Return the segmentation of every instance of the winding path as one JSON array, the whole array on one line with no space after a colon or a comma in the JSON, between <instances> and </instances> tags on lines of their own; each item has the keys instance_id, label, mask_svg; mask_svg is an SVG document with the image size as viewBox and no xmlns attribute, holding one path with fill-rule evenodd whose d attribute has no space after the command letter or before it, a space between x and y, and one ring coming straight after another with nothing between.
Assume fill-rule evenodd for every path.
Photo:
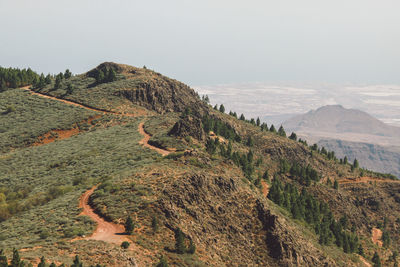
<instances>
[{"instance_id":1,"label":"winding path","mask_svg":"<svg viewBox=\"0 0 400 267\"><path fill-rule=\"evenodd\" d=\"M104 114L109 114L130 117L137 117L137 115L133 114L125 113L121 113L104 110L95 108L82 104L73 101L62 99L44 94L42 93L36 92L30 89L30 86L26 86L24 87L20 87L20 89L26 90L30 92L31 94L45 98L50 99L57 101L62 102L66 104L71 105L89 110L97 112L100 112ZM153 146L149 143L149 139L152 137L144 131L144 122L141 122L138 127L138 131L143 137L144 138L139 141L139 144L156 151L163 156L169 155L170 151L160 148Z\"/></svg>"},{"instance_id":2,"label":"winding path","mask_svg":"<svg viewBox=\"0 0 400 267\"><path fill-rule=\"evenodd\" d=\"M112 243L120 244L125 241L130 242L130 241L125 234L124 236L125 230L124 226L106 221L94 212L93 208L89 204L89 196L93 193L97 186L94 186L89 190L84 193L80 198L79 207L83 209L81 215L85 215L90 217L94 221L97 223L96 229L92 235L81 239L86 240L99 240L107 242Z\"/></svg>"},{"instance_id":3,"label":"winding path","mask_svg":"<svg viewBox=\"0 0 400 267\"><path fill-rule=\"evenodd\" d=\"M93 208L89 204L89 198L97 187L96 185L82 195L79 202L79 207L83 209L81 215L85 215L89 217L98 224L97 225L96 229L92 235L88 237L72 239L72 242L76 240L99 240L111 243L120 244L125 241L130 242L126 235L124 235L125 229L123 225L113 223L105 220L94 212ZM119 113L90 107L79 103L67 100L58 98L29 90L30 86L20 88L28 91L32 94L45 98L62 102L66 104L71 105L106 114L110 114L131 117L136 117L136 115L127 113ZM144 131L144 121L138 124L138 131L144 137L139 142L139 144L156 151L163 156L169 155L170 151L153 146L149 144L150 135Z\"/></svg>"},{"instance_id":4,"label":"winding path","mask_svg":"<svg viewBox=\"0 0 400 267\"><path fill-rule=\"evenodd\" d=\"M153 146L149 144L149 139L152 137L144 131L144 122L141 122L138 127L139 134L140 133L143 137L144 138L140 140L139 143L140 144L156 151L163 156L170 154L170 151Z\"/></svg>"}]
</instances>

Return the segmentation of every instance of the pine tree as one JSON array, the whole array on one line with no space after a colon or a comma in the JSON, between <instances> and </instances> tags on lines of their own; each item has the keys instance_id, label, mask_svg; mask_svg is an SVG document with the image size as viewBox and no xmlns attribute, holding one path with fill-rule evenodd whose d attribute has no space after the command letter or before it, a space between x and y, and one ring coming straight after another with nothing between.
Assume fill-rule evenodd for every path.
<instances>
[{"instance_id":1,"label":"pine tree","mask_svg":"<svg viewBox=\"0 0 400 267\"><path fill-rule=\"evenodd\" d=\"M261 126L260 125L261 121L260 123L260 119L261 118L257 117L256 124L257 126Z\"/></svg>"},{"instance_id":2,"label":"pine tree","mask_svg":"<svg viewBox=\"0 0 400 267\"><path fill-rule=\"evenodd\" d=\"M249 136L246 143L247 146L252 147L254 146L254 141L252 137L250 136Z\"/></svg>"},{"instance_id":3,"label":"pine tree","mask_svg":"<svg viewBox=\"0 0 400 267\"><path fill-rule=\"evenodd\" d=\"M373 256L372 261L374 265L372 266L377 267L381 267L381 261L378 253L376 251L375 254Z\"/></svg>"},{"instance_id":4,"label":"pine tree","mask_svg":"<svg viewBox=\"0 0 400 267\"><path fill-rule=\"evenodd\" d=\"M55 263L53 262L48 266L51 267L57 267Z\"/></svg>"},{"instance_id":5,"label":"pine tree","mask_svg":"<svg viewBox=\"0 0 400 267\"><path fill-rule=\"evenodd\" d=\"M51 76L49 73L45 78L46 85L47 84L51 84Z\"/></svg>"},{"instance_id":6,"label":"pine tree","mask_svg":"<svg viewBox=\"0 0 400 267\"><path fill-rule=\"evenodd\" d=\"M335 179L333 186L333 188L337 190L339 187L338 181Z\"/></svg>"},{"instance_id":7,"label":"pine tree","mask_svg":"<svg viewBox=\"0 0 400 267\"><path fill-rule=\"evenodd\" d=\"M83 267L83 264L80 260L78 255L76 255L74 259L73 264L72 263L71 267Z\"/></svg>"},{"instance_id":8,"label":"pine tree","mask_svg":"<svg viewBox=\"0 0 400 267\"><path fill-rule=\"evenodd\" d=\"M40 260L40 262L37 267L46 267L46 264L44 256L42 256Z\"/></svg>"},{"instance_id":9,"label":"pine tree","mask_svg":"<svg viewBox=\"0 0 400 267\"><path fill-rule=\"evenodd\" d=\"M3 250L1 248L0 250L0 267L8 267L8 261L6 255L5 255Z\"/></svg>"},{"instance_id":10,"label":"pine tree","mask_svg":"<svg viewBox=\"0 0 400 267\"><path fill-rule=\"evenodd\" d=\"M130 235L130 233L131 235L133 231L135 227L135 226L131 217L129 216L128 216L125 223L125 229L126 233Z\"/></svg>"},{"instance_id":11,"label":"pine tree","mask_svg":"<svg viewBox=\"0 0 400 267\"><path fill-rule=\"evenodd\" d=\"M214 110L218 110L218 105L216 104L215 103Z\"/></svg>"},{"instance_id":12,"label":"pine tree","mask_svg":"<svg viewBox=\"0 0 400 267\"><path fill-rule=\"evenodd\" d=\"M276 133L276 130L274 125L272 124L270 128L270 132Z\"/></svg>"},{"instance_id":13,"label":"pine tree","mask_svg":"<svg viewBox=\"0 0 400 267\"><path fill-rule=\"evenodd\" d=\"M153 216L152 219L152 228L154 232L157 232L159 228L159 222L157 217L155 216Z\"/></svg>"},{"instance_id":14,"label":"pine tree","mask_svg":"<svg viewBox=\"0 0 400 267\"><path fill-rule=\"evenodd\" d=\"M223 104L221 104L219 110L221 113L225 113L225 108Z\"/></svg>"},{"instance_id":15,"label":"pine tree","mask_svg":"<svg viewBox=\"0 0 400 267\"><path fill-rule=\"evenodd\" d=\"M54 89L56 89L60 88L62 79L60 75L57 75L56 78ZM40 85L39 88L41 88Z\"/></svg>"},{"instance_id":16,"label":"pine tree","mask_svg":"<svg viewBox=\"0 0 400 267\"><path fill-rule=\"evenodd\" d=\"M4 79L0 79L0 92L2 92L6 90L7 88L7 87L6 83Z\"/></svg>"},{"instance_id":17,"label":"pine tree","mask_svg":"<svg viewBox=\"0 0 400 267\"><path fill-rule=\"evenodd\" d=\"M192 240L193 239L190 239L190 243L187 251L189 254L194 254L196 250L196 247Z\"/></svg>"},{"instance_id":18,"label":"pine tree","mask_svg":"<svg viewBox=\"0 0 400 267\"><path fill-rule=\"evenodd\" d=\"M282 125L281 125L278 131L278 134L281 136L286 137L286 133Z\"/></svg>"},{"instance_id":19,"label":"pine tree","mask_svg":"<svg viewBox=\"0 0 400 267\"><path fill-rule=\"evenodd\" d=\"M348 164L348 159L346 155L343 160L343 164L346 164L344 165Z\"/></svg>"},{"instance_id":20,"label":"pine tree","mask_svg":"<svg viewBox=\"0 0 400 267\"><path fill-rule=\"evenodd\" d=\"M168 267L167 259L162 255L159 262L156 266L157 267Z\"/></svg>"},{"instance_id":21,"label":"pine tree","mask_svg":"<svg viewBox=\"0 0 400 267\"><path fill-rule=\"evenodd\" d=\"M18 250L14 248L13 251L13 258L12 258L10 267L19 267L21 263L21 261Z\"/></svg>"},{"instance_id":22,"label":"pine tree","mask_svg":"<svg viewBox=\"0 0 400 267\"><path fill-rule=\"evenodd\" d=\"M354 159L353 165L354 169L357 169L359 167L359 163L357 159Z\"/></svg>"},{"instance_id":23,"label":"pine tree","mask_svg":"<svg viewBox=\"0 0 400 267\"><path fill-rule=\"evenodd\" d=\"M69 69L66 69L66 70L64 74L65 79L69 79L72 75L72 74Z\"/></svg>"},{"instance_id":24,"label":"pine tree","mask_svg":"<svg viewBox=\"0 0 400 267\"><path fill-rule=\"evenodd\" d=\"M239 119L243 121L245 121L245 116L242 114L241 114Z\"/></svg>"},{"instance_id":25,"label":"pine tree","mask_svg":"<svg viewBox=\"0 0 400 267\"><path fill-rule=\"evenodd\" d=\"M289 139L296 141L297 141L297 134L295 132L291 132L293 133L289 136Z\"/></svg>"},{"instance_id":26,"label":"pine tree","mask_svg":"<svg viewBox=\"0 0 400 267\"><path fill-rule=\"evenodd\" d=\"M185 238L183 233L179 227L175 232L175 248L177 253L180 254L184 254L186 249L185 248L184 240Z\"/></svg>"},{"instance_id":27,"label":"pine tree","mask_svg":"<svg viewBox=\"0 0 400 267\"><path fill-rule=\"evenodd\" d=\"M360 244L358 248L358 254L364 257L365 256L364 251L362 244Z\"/></svg>"}]
</instances>

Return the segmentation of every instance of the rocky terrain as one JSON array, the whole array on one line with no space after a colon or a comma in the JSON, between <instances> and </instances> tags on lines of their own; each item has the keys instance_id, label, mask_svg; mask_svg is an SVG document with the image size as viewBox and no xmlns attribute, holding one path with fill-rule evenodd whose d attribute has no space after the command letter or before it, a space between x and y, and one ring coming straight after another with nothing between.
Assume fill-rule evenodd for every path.
<instances>
[{"instance_id":1,"label":"rocky terrain","mask_svg":"<svg viewBox=\"0 0 400 267\"><path fill-rule=\"evenodd\" d=\"M293 138L289 139L284 132L271 132L252 120L239 119L211 106L186 85L150 70L112 63L103 63L89 72L71 77L58 75L42 86L8 89L0 94L10 108L0 116L0 122L6 124L12 121L16 127L4 129L0 134L10 142L4 142L0 156L0 247L10 259L15 247L25 261L37 264L42 256L49 262L70 264L77 254L87 265L126 266L176 266L368 266L377 260L375 254L380 256L379 261L389 267L395 263L394 253L399 250L400 208L400 184L384 175L339 162L338 158L326 155ZM59 118L63 124L43 123L48 116ZM69 136L59 136L60 130L71 131ZM374 228L383 232L381 237L376 236ZM8 147L12 141L19 146Z\"/></svg>"}]
</instances>

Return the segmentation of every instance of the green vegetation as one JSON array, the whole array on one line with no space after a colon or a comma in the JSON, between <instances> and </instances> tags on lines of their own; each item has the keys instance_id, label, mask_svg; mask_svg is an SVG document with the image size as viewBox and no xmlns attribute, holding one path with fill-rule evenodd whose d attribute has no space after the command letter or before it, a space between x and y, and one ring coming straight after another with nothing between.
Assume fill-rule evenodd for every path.
<instances>
[{"instance_id":1,"label":"green vegetation","mask_svg":"<svg viewBox=\"0 0 400 267\"><path fill-rule=\"evenodd\" d=\"M7 88L15 88L33 84L37 80L39 79L39 75L30 69L31 68L26 69L10 68L6 68L0 67L0 92L5 90Z\"/></svg>"},{"instance_id":2,"label":"green vegetation","mask_svg":"<svg viewBox=\"0 0 400 267\"><path fill-rule=\"evenodd\" d=\"M133 230L134 230L135 226L131 217L132 216L128 216L128 217L125 222L125 230L127 234L132 234Z\"/></svg>"},{"instance_id":3,"label":"green vegetation","mask_svg":"<svg viewBox=\"0 0 400 267\"><path fill-rule=\"evenodd\" d=\"M230 125L227 124L218 119L212 117L206 116L202 118L203 128L206 133L208 133L212 131L217 135L219 135L229 140L233 140L239 142L241 141L241 138Z\"/></svg>"},{"instance_id":4,"label":"green vegetation","mask_svg":"<svg viewBox=\"0 0 400 267\"><path fill-rule=\"evenodd\" d=\"M333 242L339 247L342 247L345 253L354 253L358 248L358 237L353 234L346 231L347 223L346 217L342 218L339 222L336 222L331 211L326 203L317 200L303 189L300 195L296 187L288 183L283 185L276 176L273 181L268 197L270 199L275 203L283 207L291 213L294 219L305 221L314 228L316 234L319 235L319 242L324 245L327 245Z\"/></svg>"},{"instance_id":5,"label":"green vegetation","mask_svg":"<svg viewBox=\"0 0 400 267\"><path fill-rule=\"evenodd\" d=\"M24 147L32 144L37 141L37 138L55 129L71 129L76 123L79 128L83 126L81 122L99 113L88 110L64 104L54 100L47 99L32 95L30 93L20 89L13 90L9 90L0 94L0 107L7 107L7 110L0 112L0 152L6 152L12 149Z\"/></svg>"},{"instance_id":6,"label":"green vegetation","mask_svg":"<svg viewBox=\"0 0 400 267\"><path fill-rule=\"evenodd\" d=\"M130 244L129 242L125 241L123 242L122 242L121 246L124 250L125 249L129 248Z\"/></svg>"},{"instance_id":7,"label":"green vegetation","mask_svg":"<svg viewBox=\"0 0 400 267\"><path fill-rule=\"evenodd\" d=\"M168 267L168 263L166 257L165 259L164 255L162 255L157 265L155 266L158 267Z\"/></svg>"},{"instance_id":8,"label":"green vegetation","mask_svg":"<svg viewBox=\"0 0 400 267\"><path fill-rule=\"evenodd\" d=\"M305 167L300 165L296 162L294 162L291 164L285 159L281 159L279 163L279 174L286 174L289 172L292 177L300 183L307 186L310 186L312 181L318 182L320 179L320 177L316 170L314 169L309 165Z\"/></svg>"},{"instance_id":9,"label":"green vegetation","mask_svg":"<svg viewBox=\"0 0 400 267\"><path fill-rule=\"evenodd\" d=\"M380 267L382 266L381 263L380 257L378 253L376 252L375 252L372 259L373 265L374 263L373 267Z\"/></svg>"}]
</instances>

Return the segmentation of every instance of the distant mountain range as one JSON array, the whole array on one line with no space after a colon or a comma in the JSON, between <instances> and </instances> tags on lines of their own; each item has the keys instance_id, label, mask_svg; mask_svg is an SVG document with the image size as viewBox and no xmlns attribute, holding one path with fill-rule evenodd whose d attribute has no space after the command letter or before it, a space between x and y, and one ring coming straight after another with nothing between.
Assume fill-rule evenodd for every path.
<instances>
[{"instance_id":1,"label":"distant mountain range","mask_svg":"<svg viewBox=\"0 0 400 267\"><path fill-rule=\"evenodd\" d=\"M317 144L335 152L340 157L346 156L352 160L356 157L360 161L362 166L377 171L391 173L399 177L400 175L400 128L388 125L377 119L365 112L354 109L347 109L340 105L329 105L321 107L316 110L312 110L302 115L296 116L286 121L283 125L288 132L294 131L301 137L305 138L308 142Z\"/></svg>"}]
</instances>

